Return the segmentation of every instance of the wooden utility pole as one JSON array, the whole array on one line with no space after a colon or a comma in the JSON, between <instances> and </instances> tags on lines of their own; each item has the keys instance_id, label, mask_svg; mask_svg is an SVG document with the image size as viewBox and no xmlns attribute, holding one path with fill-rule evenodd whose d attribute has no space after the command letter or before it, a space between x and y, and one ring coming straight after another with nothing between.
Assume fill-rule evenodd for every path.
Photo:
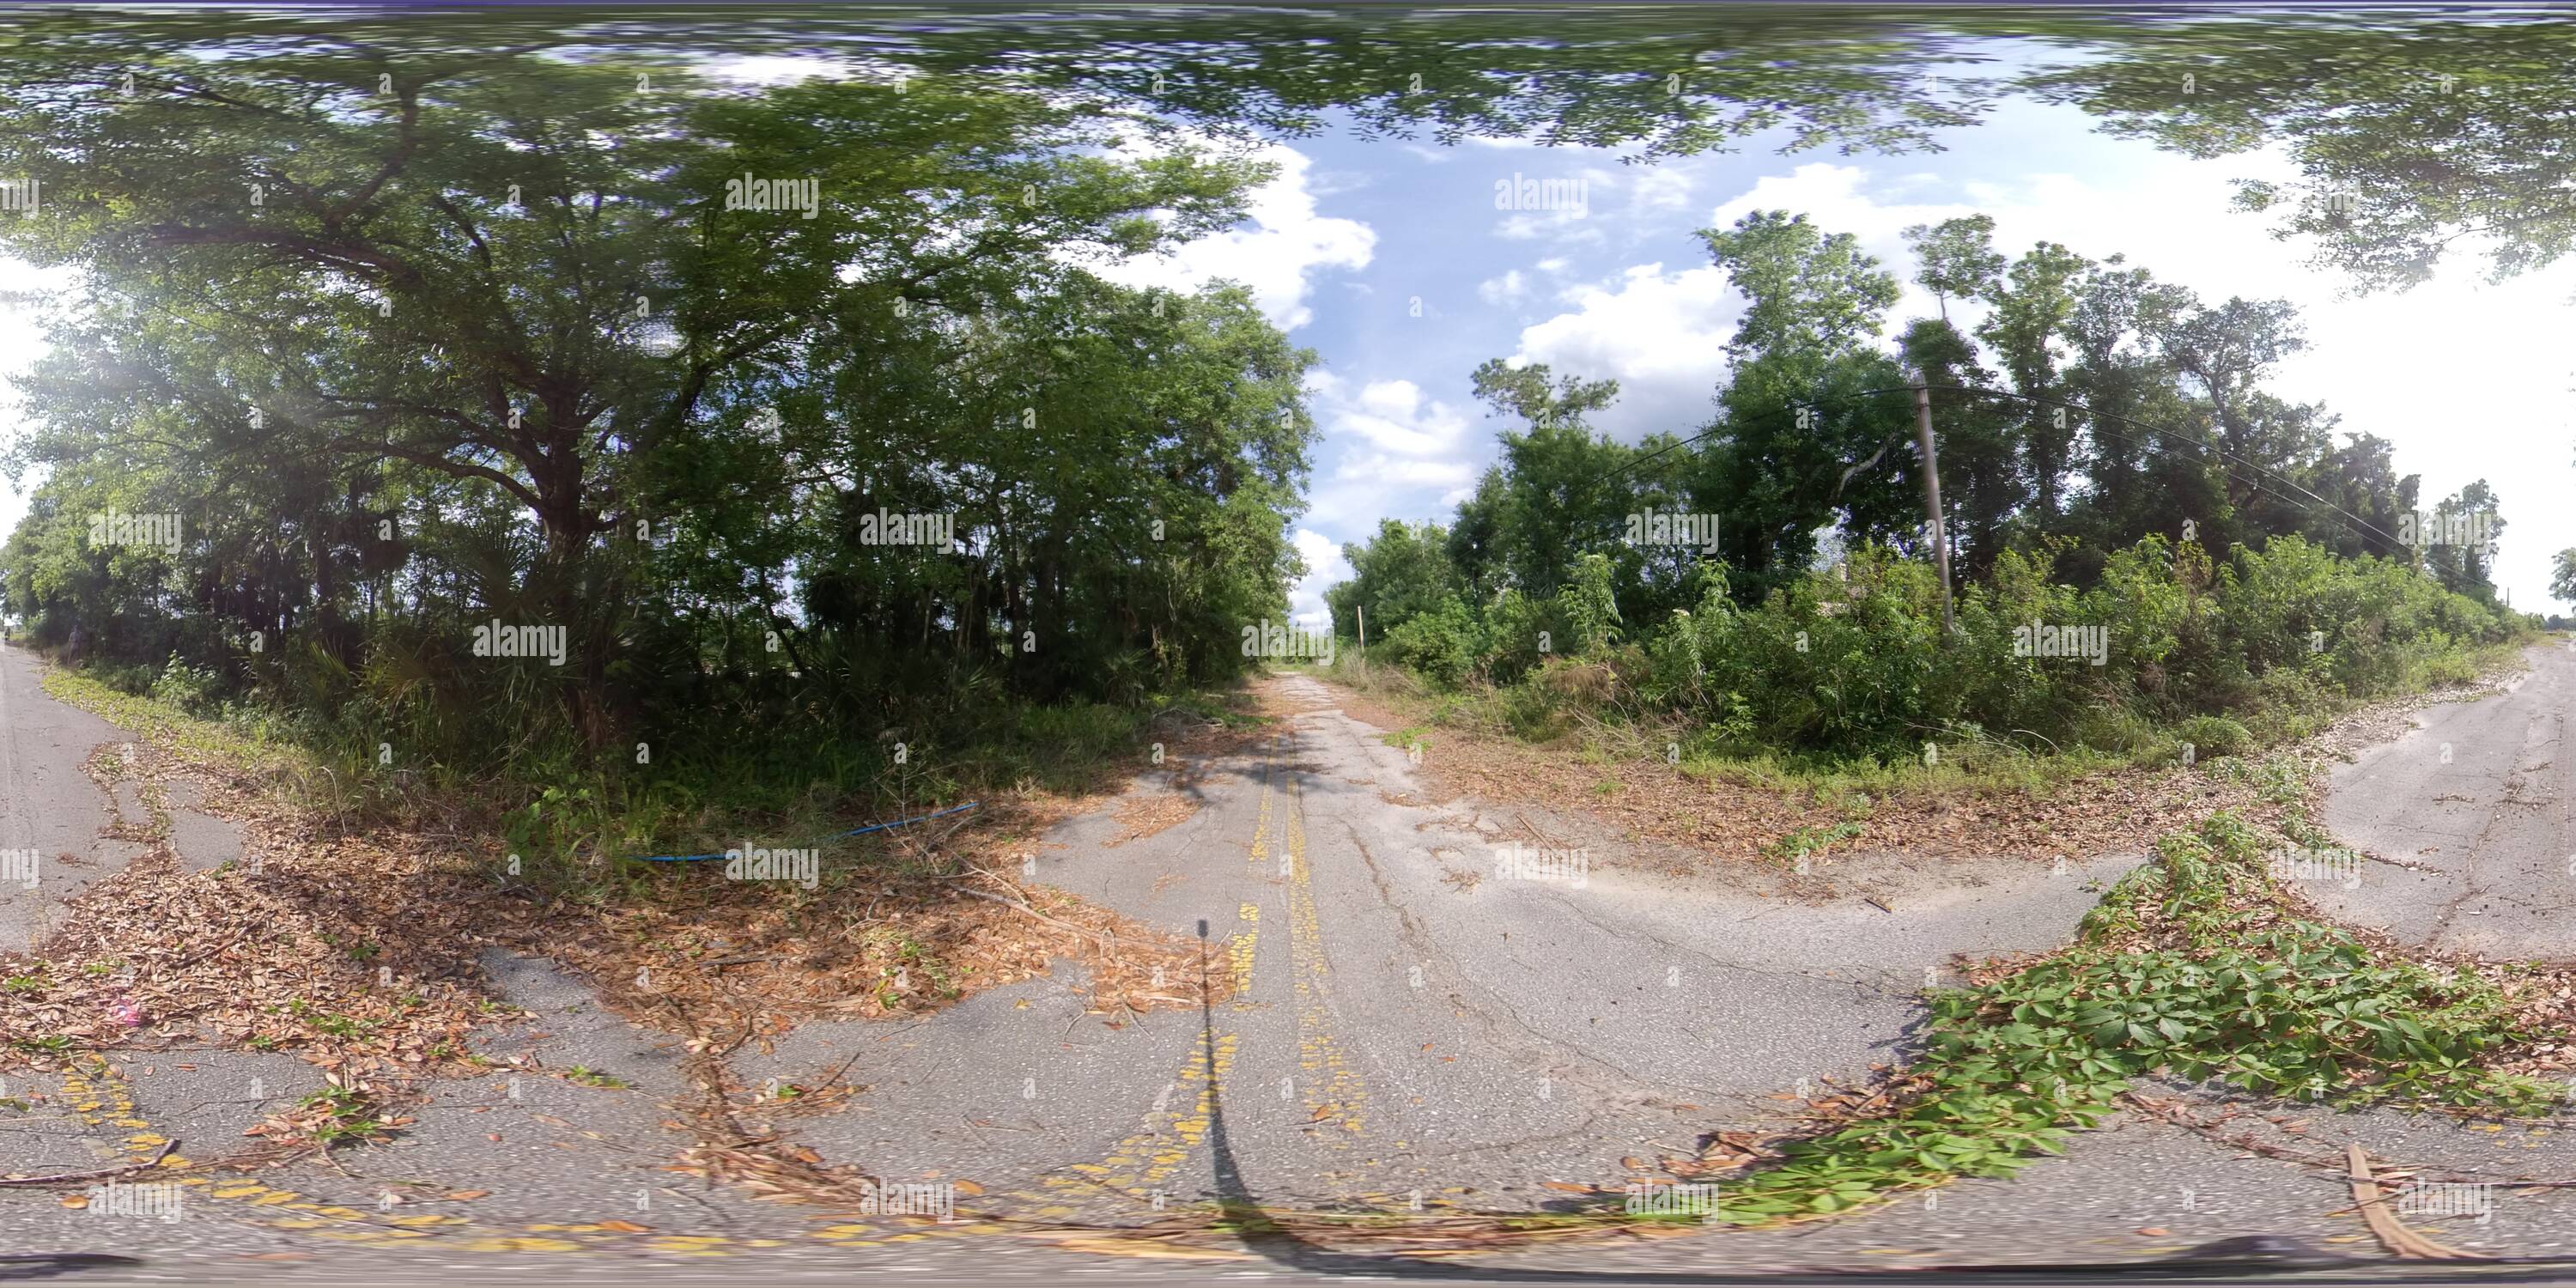
<instances>
[{"instance_id":1,"label":"wooden utility pole","mask_svg":"<svg viewBox=\"0 0 2576 1288\"><path fill-rule=\"evenodd\" d=\"M1950 557L1937 477L1937 462L1927 378L1919 371L1913 382L1918 434L1918 444L1922 460L1925 503L1933 542L1941 593L1945 635L1955 629L1951 593Z\"/></svg>"}]
</instances>

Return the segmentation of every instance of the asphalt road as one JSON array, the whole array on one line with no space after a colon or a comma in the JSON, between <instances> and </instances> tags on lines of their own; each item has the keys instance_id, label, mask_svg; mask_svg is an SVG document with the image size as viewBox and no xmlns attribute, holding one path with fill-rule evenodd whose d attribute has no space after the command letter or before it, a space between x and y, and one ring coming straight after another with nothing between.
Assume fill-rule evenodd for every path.
<instances>
[{"instance_id":1,"label":"asphalt road","mask_svg":"<svg viewBox=\"0 0 2576 1288\"><path fill-rule=\"evenodd\" d=\"M2373 749L2336 773L2324 822L2330 831L2366 856L2354 879L2323 879L2325 864L2310 891L2322 906L2357 924L2386 930L2408 941L2493 957L2576 958L2576 746L2569 743L2571 711L2576 711L2576 650L2563 645L2529 650L2530 670L2507 690L2477 701L2429 708L2414 731Z\"/></svg>"},{"instance_id":2,"label":"asphalt road","mask_svg":"<svg viewBox=\"0 0 2576 1288\"><path fill-rule=\"evenodd\" d=\"M971 1182L954 1223L829 1219L660 1171L684 1139L661 1125L678 1084L669 1039L623 1024L547 963L487 959L495 989L546 1021L495 1043L619 1075L625 1090L506 1078L444 1085L395 1144L187 1193L179 1221L64 1209L51 1192L0 1189L0 1252L125 1252L142 1266L80 1273L82 1281L463 1282L764 1275L790 1280L857 1271L930 1281L1016 1282L1081 1274L1118 1281L1490 1274L1570 1283L1856 1266L2145 1258L2230 1235L2291 1234L2343 1252L2373 1252L2338 1181L2148 1120L2119 1120L2009 1182L1967 1182L1839 1221L1775 1232L1712 1231L1654 1242L1517 1250L1461 1266L1399 1258L1337 1258L1279 1239L1150 1261L1109 1240L1059 1247L1066 1227L1132 1228L1191 1205L1255 1202L1280 1211L1521 1212L1573 1204L1572 1186L1620 1186L1645 1161L1718 1130L1781 1120L1800 1087L1902 1058L1919 1013L1913 993L1955 955L2054 945L2135 855L2068 866L1920 864L1894 854L1840 859L1835 884L1872 895L1811 901L1773 874L1676 880L1668 856L1540 810L1426 806L1405 751L1337 709L1324 685L1293 675L1279 681L1299 713L1262 746L1193 769L1197 812L1170 830L1132 841L1110 809L1071 822L1035 852L1038 879L1207 941L1206 970L1236 974L1233 1000L1111 1027L1085 1010L1069 974L984 993L925 1021L812 1025L734 1066L744 1082L805 1081L846 1061L868 1089L844 1112L792 1122L797 1141L895 1183ZM319 1082L299 1061L256 1053L200 1051L140 1056L0 1123L0 1173L69 1171L131 1156L136 1132L217 1143ZM75 767L116 732L43 698L22 655L0 662L9 810L77 854L116 809ZM2513 694L2427 713L2461 738L2513 738L2480 778L2429 775L2368 780L2364 794L2486 792L2500 808L2566 779L2544 754L2570 703L2565 662L2547 657ZM2439 1167L2576 1179L2576 1133L2472 1131L2443 1119L2315 1114L2307 1139ZM2576 1197L2544 1189L2497 1195L2487 1221L2434 1227L2460 1246L2541 1256L2576 1250ZM2512 865L2547 838L2511 821L2478 834ZM2356 765L2405 764L2404 740Z\"/></svg>"},{"instance_id":3,"label":"asphalt road","mask_svg":"<svg viewBox=\"0 0 2576 1288\"><path fill-rule=\"evenodd\" d=\"M48 698L41 689L42 663L22 649L0 646L0 951L26 949L54 922L59 906L93 881L130 861L142 849L136 843L103 839L99 834L111 821L114 808L80 767L94 749L120 741L125 735L101 719Z\"/></svg>"}]
</instances>

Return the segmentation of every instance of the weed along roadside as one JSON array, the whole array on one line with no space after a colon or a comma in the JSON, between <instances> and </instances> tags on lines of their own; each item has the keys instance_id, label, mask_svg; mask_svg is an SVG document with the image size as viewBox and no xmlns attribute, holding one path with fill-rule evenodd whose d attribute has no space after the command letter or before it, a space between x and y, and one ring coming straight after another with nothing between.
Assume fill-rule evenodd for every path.
<instances>
[{"instance_id":1,"label":"weed along roadside","mask_svg":"<svg viewBox=\"0 0 2576 1288\"><path fill-rule=\"evenodd\" d=\"M1714 1209L1725 1220L1749 1224L1824 1214L1962 1177L2008 1176L2162 1083L2207 1083L2337 1110L2392 1101L2505 1118L2544 1119L2568 1097L2556 1053L2572 981L2563 973L2500 964L2421 961L2321 922L2271 876L2265 837L2231 815L2222 814L2159 842L2154 859L2110 889L2069 948L2034 961L1974 967L1970 987L1932 992L1924 1055L1866 1097L1836 1107L1857 1120L1781 1148L1779 1160L1729 1185Z\"/></svg>"}]
</instances>

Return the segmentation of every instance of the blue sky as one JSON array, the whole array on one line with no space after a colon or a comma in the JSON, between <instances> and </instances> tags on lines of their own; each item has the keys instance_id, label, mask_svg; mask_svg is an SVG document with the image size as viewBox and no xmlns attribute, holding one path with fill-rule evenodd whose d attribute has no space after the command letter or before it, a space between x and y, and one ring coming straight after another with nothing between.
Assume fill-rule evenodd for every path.
<instances>
[{"instance_id":1,"label":"blue sky","mask_svg":"<svg viewBox=\"0 0 2576 1288\"><path fill-rule=\"evenodd\" d=\"M1849 232L1905 278L1914 271L1899 234L1905 226L1983 210L1998 219L1997 246L2014 254L2045 238L2097 259L2116 253L2217 303L2230 295L2288 298L2302 307L2310 348L2280 369L2272 388L2341 412L2341 432L2371 432L2395 443L2398 470L2423 474L2426 503L2482 476L2501 491L2508 528L2498 574L2517 606L2544 611L2549 553L2576 544L2576 418L2569 414L2575 362L2561 353L2576 265L2488 287L2473 257L2413 293L2350 299L2342 277L2305 266L2306 249L2271 237L2272 217L2232 210L2233 179L2296 177L2281 157L2263 152L2200 162L2098 134L2078 110L2006 101L1980 125L1941 133L1945 151L1901 156L1776 155L1768 138L1730 154L1631 167L1611 152L1478 139L1450 148L1333 134L1265 146L1280 172L1243 226L1160 264L1132 266L1116 276L1175 285L1226 275L1252 284L1272 318L1324 359L1312 391L1321 428L1309 507L1296 532L1311 569L1294 596L1300 620L1321 621L1323 588L1349 574L1339 546L1366 538L1382 517L1442 520L1497 454L1497 422L1469 395L1469 372L1487 357L1546 362L1560 372L1621 381L1622 399L1599 423L1624 439L1703 422L1741 302L1691 234L1761 208L1804 212L1829 232ZM1495 183L1518 177L1583 180L1583 211L1529 214L1495 210ZM1933 313L1932 298L1910 284L1892 320Z\"/></svg>"}]
</instances>

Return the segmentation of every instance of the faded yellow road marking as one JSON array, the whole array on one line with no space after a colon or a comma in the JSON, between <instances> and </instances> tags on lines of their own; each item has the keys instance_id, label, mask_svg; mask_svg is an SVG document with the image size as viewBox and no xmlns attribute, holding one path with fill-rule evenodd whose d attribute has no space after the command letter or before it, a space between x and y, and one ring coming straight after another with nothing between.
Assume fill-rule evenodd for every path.
<instances>
[{"instance_id":1,"label":"faded yellow road marking","mask_svg":"<svg viewBox=\"0 0 2576 1288\"><path fill-rule=\"evenodd\" d=\"M592 1245L561 1239L525 1238L506 1233L511 1227L479 1224L466 1217L437 1214L396 1216L344 1206L321 1204L294 1190L277 1188L251 1178L176 1177L177 1182L204 1199L258 1210L241 1214L261 1226L339 1242L436 1247L442 1250L512 1252L589 1252L599 1243L620 1241L622 1236L601 1236ZM142 1128L122 1138L120 1152L137 1161L147 1160L165 1141L136 1107L129 1082L103 1061L93 1070L66 1073L61 1092L90 1127ZM188 1165L175 1152L162 1158L163 1167ZM448 1232L419 1228L438 1225L449 1226ZM463 1237L439 1238L441 1232Z\"/></svg>"},{"instance_id":2,"label":"faded yellow road marking","mask_svg":"<svg viewBox=\"0 0 2576 1288\"><path fill-rule=\"evenodd\" d=\"M1077 1213L1069 1204L1106 1188L1150 1204L1188 1159L1190 1151L1204 1144L1239 1047L1238 1034L1211 1035L1203 1029L1180 1069L1139 1129L1114 1143L1098 1162L1077 1164L1041 1179L1049 1194L1015 1191L1010 1196L1036 1205L1031 1214L1061 1220ZM1236 996L1235 1009L1249 1009L1259 942L1260 906L1245 901L1238 906L1238 927L1228 942L1226 964ZM1272 739L1272 762L1265 764L1254 835L1247 849L1247 864L1255 873L1266 871L1271 860L1271 836L1276 815L1274 763L1279 739Z\"/></svg>"},{"instance_id":3,"label":"faded yellow road marking","mask_svg":"<svg viewBox=\"0 0 2576 1288\"><path fill-rule=\"evenodd\" d=\"M1293 986L1298 1005L1299 1064L1306 1076L1300 1079L1311 1121L1336 1123L1343 1131L1326 1135L1335 1148L1347 1148L1352 1139L1364 1135L1368 1094L1364 1081L1348 1064L1332 1031L1333 1017L1328 998L1331 965L1323 949L1319 919L1311 887L1302 804L1302 790L1292 776L1287 817L1288 894Z\"/></svg>"}]
</instances>

